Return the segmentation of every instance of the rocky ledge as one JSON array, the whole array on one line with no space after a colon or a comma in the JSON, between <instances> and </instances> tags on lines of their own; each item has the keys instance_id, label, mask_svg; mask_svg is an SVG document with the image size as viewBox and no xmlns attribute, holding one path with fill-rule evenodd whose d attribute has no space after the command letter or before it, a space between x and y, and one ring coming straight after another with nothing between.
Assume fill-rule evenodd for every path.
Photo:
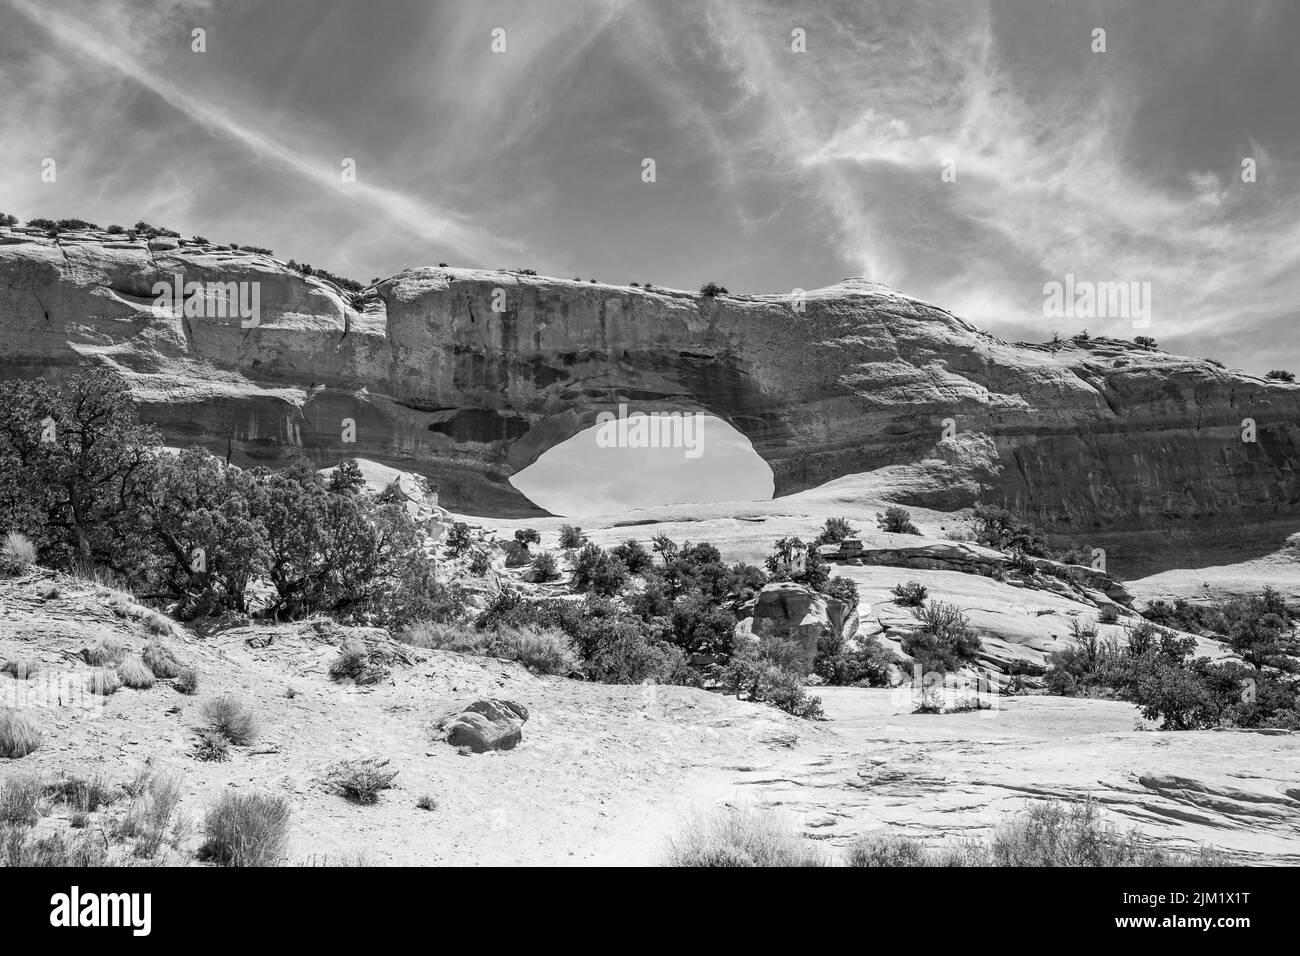
<instances>
[{"instance_id":1,"label":"rocky ledge","mask_svg":"<svg viewBox=\"0 0 1300 956\"><path fill-rule=\"evenodd\" d=\"M698 411L718 415L743 432L773 469L778 496L841 476L895 466L926 476L900 484L900 503L952 510L980 499L1006 505L1064 533L1214 520L1295 522L1300 515L1300 388L1112 339L1030 346L1002 341L939 308L857 278L803 295L702 296L688 291L581 283L516 273L440 268L410 269L353 294L267 256L182 239L161 243L94 232L46 234L0 228L0 370L6 375L57 374L88 363L115 367L130 383L146 416L174 444L200 443L240 461L273 462L300 448L323 464L358 455L433 477L444 505L461 512L505 516L539 513L506 479L623 402L636 411ZM210 284L178 315L155 308L154 285L176 279ZM254 326L219 305L225 283L257 283L259 315ZM1244 419L1253 419L1257 441L1242 441Z\"/></svg>"}]
</instances>

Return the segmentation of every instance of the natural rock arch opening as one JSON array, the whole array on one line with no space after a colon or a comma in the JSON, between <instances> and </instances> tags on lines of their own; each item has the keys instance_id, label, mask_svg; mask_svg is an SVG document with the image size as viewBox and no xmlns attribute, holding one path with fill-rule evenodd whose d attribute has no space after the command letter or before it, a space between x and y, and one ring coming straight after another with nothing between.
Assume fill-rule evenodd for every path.
<instances>
[{"instance_id":1,"label":"natural rock arch opening","mask_svg":"<svg viewBox=\"0 0 1300 956\"><path fill-rule=\"evenodd\" d=\"M721 418L704 413L659 412L623 414L586 427L544 450L533 462L510 477L510 484L537 506L559 516L596 515L677 504L765 500L773 498L774 476L769 464L756 452L747 437Z\"/></svg>"}]
</instances>

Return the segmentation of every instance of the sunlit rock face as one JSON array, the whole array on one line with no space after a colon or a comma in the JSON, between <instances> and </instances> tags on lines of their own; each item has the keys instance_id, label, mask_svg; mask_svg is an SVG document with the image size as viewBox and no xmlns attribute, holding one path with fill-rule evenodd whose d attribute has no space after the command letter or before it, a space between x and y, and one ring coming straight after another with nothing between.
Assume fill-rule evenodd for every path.
<instances>
[{"instance_id":1,"label":"sunlit rock face","mask_svg":"<svg viewBox=\"0 0 1300 956\"><path fill-rule=\"evenodd\" d=\"M703 297L691 292L606 286L500 272L426 268L410 270L376 284L358 303L326 281L301 276L270 257L184 242L172 250L98 233L63 234L58 240L20 229L0 231L0 366L7 375L57 374L83 364L112 365L131 383L146 419L157 424L171 444L200 443L240 461L272 463L299 449L325 464L356 455L426 474L438 484L441 504L458 511L505 516L539 512L507 479L623 403L635 411L704 412L732 424L771 467L777 496L837 477L897 465L899 501L945 509L969 505L976 497L1015 508L1058 530L1155 527L1179 520L1296 518L1300 510L1300 386L1272 382L1108 339L1051 348L1008 344L933 306L857 278L795 298L787 295ZM252 328L235 316L158 314L152 286L179 273L188 281L259 283L260 317ZM1254 420L1256 442L1242 441L1244 419Z\"/></svg>"}]
</instances>

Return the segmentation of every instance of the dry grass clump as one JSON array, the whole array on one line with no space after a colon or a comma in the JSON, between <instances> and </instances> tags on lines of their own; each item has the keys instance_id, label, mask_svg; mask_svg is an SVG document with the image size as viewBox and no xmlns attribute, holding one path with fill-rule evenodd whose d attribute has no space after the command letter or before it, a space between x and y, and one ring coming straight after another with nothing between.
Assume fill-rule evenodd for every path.
<instances>
[{"instance_id":1,"label":"dry grass clump","mask_svg":"<svg viewBox=\"0 0 1300 956\"><path fill-rule=\"evenodd\" d=\"M693 820L676 836L669 841L665 865L679 867L818 867L830 865L829 858L821 848L803 839L784 816L776 812L739 808L731 808L712 817Z\"/></svg>"},{"instance_id":2,"label":"dry grass clump","mask_svg":"<svg viewBox=\"0 0 1300 956\"><path fill-rule=\"evenodd\" d=\"M88 675L87 688L90 693L101 696L108 696L119 690L122 685L122 681L115 670L102 667L94 670Z\"/></svg>"},{"instance_id":3,"label":"dry grass clump","mask_svg":"<svg viewBox=\"0 0 1300 956\"><path fill-rule=\"evenodd\" d=\"M130 807L114 829L114 835L119 838L135 840L133 854L140 858L154 858L164 842L175 818L180 798L179 778L174 774L147 768L125 787L132 798Z\"/></svg>"},{"instance_id":4,"label":"dry grass clump","mask_svg":"<svg viewBox=\"0 0 1300 956\"><path fill-rule=\"evenodd\" d=\"M0 825L27 827L35 825L42 816L44 789L36 777L13 775L0 780Z\"/></svg>"},{"instance_id":5,"label":"dry grass clump","mask_svg":"<svg viewBox=\"0 0 1300 956\"><path fill-rule=\"evenodd\" d=\"M443 623L423 621L411 625L401 632L398 639L405 643L424 648L450 651L481 656L487 656L492 635L467 624L455 623Z\"/></svg>"},{"instance_id":6,"label":"dry grass clump","mask_svg":"<svg viewBox=\"0 0 1300 956\"><path fill-rule=\"evenodd\" d=\"M331 665L329 672L332 679L337 680L352 679L357 685L367 685L381 682L389 676L390 670L381 663L373 659L365 644L357 639L351 638L344 641L340 646L338 655Z\"/></svg>"},{"instance_id":7,"label":"dry grass clump","mask_svg":"<svg viewBox=\"0 0 1300 956\"><path fill-rule=\"evenodd\" d=\"M96 667L115 666L127 657L129 650L126 646L110 638L101 638L93 647L81 650L81 656L89 665Z\"/></svg>"},{"instance_id":8,"label":"dry grass clump","mask_svg":"<svg viewBox=\"0 0 1300 956\"><path fill-rule=\"evenodd\" d=\"M1139 829L1121 831L1105 824L1094 801L1088 800L1072 804L1053 802L1031 806L1000 827L985 841L963 841L947 848L928 848L919 840L903 836L874 835L861 839L849 849L847 860L849 866L1093 867L1121 867L1222 866L1228 861L1221 852L1204 847L1191 855L1152 847Z\"/></svg>"},{"instance_id":9,"label":"dry grass clump","mask_svg":"<svg viewBox=\"0 0 1300 956\"><path fill-rule=\"evenodd\" d=\"M21 659L8 659L0 668L0 672L19 680L31 679L38 674L41 668L39 661L32 658L25 658Z\"/></svg>"},{"instance_id":10,"label":"dry grass clump","mask_svg":"<svg viewBox=\"0 0 1300 956\"><path fill-rule=\"evenodd\" d=\"M176 677L183 668L181 664L171 649L158 640L154 640L149 642L142 654L142 659L156 677L162 679L170 679Z\"/></svg>"},{"instance_id":11,"label":"dry grass clump","mask_svg":"<svg viewBox=\"0 0 1300 956\"><path fill-rule=\"evenodd\" d=\"M251 711L247 710L239 700L229 694L209 700L203 705L202 714L207 729L223 737L235 746L242 746L251 742L258 734L258 723Z\"/></svg>"},{"instance_id":12,"label":"dry grass clump","mask_svg":"<svg viewBox=\"0 0 1300 956\"><path fill-rule=\"evenodd\" d=\"M15 576L23 574L35 564L36 558L36 549L31 540L19 533L10 531L5 537L4 541L0 545L0 574Z\"/></svg>"},{"instance_id":13,"label":"dry grass clump","mask_svg":"<svg viewBox=\"0 0 1300 956\"><path fill-rule=\"evenodd\" d=\"M149 632L162 636L174 637L178 635L179 629L175 622L163 614L137 603L131 595L118 589L106 588L105 603L114 614L125 619L139 621Z\"/></svg>"},{"instance_id":14,"label":"dry grass clump","mask_svg":"<svg viewBox=\"0 0 1300 956\"><path fill-rule=\"evenodd\" d=\"M229 759L230 753L230 741L219 732L209 729L202 729L198 731L196 742L193 749L193 754L196 759L206 762L223 762Z\"/></svg>"},{"instance_id":15,"label":"dry grass clump","mask_svg":"<svg viewBox=\"0 0 1300 956\"><path fill-rule=\"evenodd\" d=\"M39 837L34 836L27 828L0 825L0 867L73 867L80 868L108 866L108 847L100 834L87 831L74 838L69 838L58 832Z\"/></svg>"},{"instance_id":16,"label":"dry grass clump","mask_svg":"<svg viewBox=\"0 0 1300 956\"><path fill-rule=\"evenodd\" d=\"M257 794L244 794L228 791L207 812L204 823L204 841L199 857L224 866L277 866L285 857L289 835L290 807L285 797Z\"/></svg>"},{"instance_id":17,"label":"dry grass clump","mask_svg":"<svg viewBox=\"0 0 1300 956\"><path fill-rule=\"evenodd\" d=\"M580 661L568 635L556 628L549 628L504 626L495 632L491 655L519 662L530 671L538 674L567 676L580 668Z\"/></svg>"},{"instance_id":18,"label":"dry grass clump","mask_svg":"<svg viewBox=\"0 0 1300 956\"><path fill-rule=\"evenodd\" d=\"M180 669L173 682L173 687L179 692L188 695L196 694L199 684L198 672L193 667L185 666Z\"/></svg>"},{"instance_id":19,"label":"dry grass clump","mask_svg":"<svg viewBox=\"0 0 1300 956\"><path fill-rule=\"evenodd\" d=\"M358 803L365 804L376 804L380 791L391 788L391 783L398 772L385 770L389 762L388 758L365 758L356 760L345 760L331 767L324 776L326 784L340 794Z\"/></svg>"},{"instance_id":20,"label":"dry grass clump","mask_svg":"<svg viewBox=\"0 0 1300 956\"><path fill-rule=\"evenodd\" d=\"M567 675L578 669L580 662L568 636L558 629L529 626L505 626L493 631L482 630L468 624L454 623L419 622L408 627L398 637L402 642L425 648L517 661L534 673Z\"/></svg>"},{"instance_id":21,"label":"dry grass clump","mask_svg":"<svg viewBox=\"0 0 1300 956\"><path fill-rule=\"evenodd\" d=\"M129 654L116 668L118 675L125 686L134 689L147 689L153 687L156 681L154 673L138 654Z\"/></svg>"},{"instance_id":22,"label":"dry grass clump","mask_svg":"<svg viewBox=\"0 0 1300 956\"><path fill-rule=\"evenodd\" d=\"M103 778L99 776L87 778L72 776L64 776L53 783L45 785L45 792L66 806L74 813L88 814L96 812L104 806L113 802L116 796L113 789L106 784Z\"/></svg>"},{"instance_id":23,"label":"dry grass clump","mask_svg":"<svg viewBox=\"0 0 1300 956\"><path fill-rule=\"evenodd\" d=\"M40 747L42 740L41 732L35 720L25 713L9 706L0 706L0 757L14 759L24 757Z\"/></svg>"}]
</instances>

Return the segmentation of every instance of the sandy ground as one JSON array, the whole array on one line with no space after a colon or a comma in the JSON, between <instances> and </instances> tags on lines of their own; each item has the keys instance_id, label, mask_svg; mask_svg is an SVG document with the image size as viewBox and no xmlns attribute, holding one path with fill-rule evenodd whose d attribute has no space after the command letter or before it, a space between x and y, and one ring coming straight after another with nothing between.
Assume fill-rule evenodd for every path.
<instances>
[{"instance_id":1,"label":"sandy ground","mask_svg":"<svg viewBox=\"0 0 1300 956\"><path fill-rule=\"evenodd\" d=\"M146 765L172 768L183 780L183 811L195 819L226 787L284 792L294 808L291 863L451 864L655 864L667 838L691 815L729 805L775 805L811 836L837 848L882 825L935 839L980 833L1033 798L1094 796L1117 823L1139 825L1154 838L1185 846L1209 842L1249 862L1300 863L1300 736L1229 731L1165 734L1140 729L1136 708L1124 703L1039 697L1001 698L990 712L913 716L911 691L819 688L829 720L811 724L766 707L686 688L609 686L533 676L512 663L386 644L407 658L395 664L391 681L362 690L331 681L326 672L343 631L313 623L232 629L203 639L183 632L169 641L201 674L199 694L187 698L164 681L146 691L121 690L98 709L38 699L50 675L85 672L74 652L107 635L141 648L150 635L139 622L115 616L104 592L61 578L58 598L43 598L53 577L41 572L0 584L0 657L38 658L46 675L24 684L0 675L0 694L34 713L46 737L41 749L20 760L0 761L0 774L99 774L120 784ZM510 753L464 756L436 738L431 724L454 702L484 695L519 700L531 709L522 744ZM226 763L202 763L190 755L200 704L219 693L237 694L260 718L263 733ZM338 759L385 756L399 775L375 806L357 806L325 788L320 778ZM423 793L438 800L432 812L416 808ZM57 815L40 826L63 826Z\"/></svg>"}]
</instances>

